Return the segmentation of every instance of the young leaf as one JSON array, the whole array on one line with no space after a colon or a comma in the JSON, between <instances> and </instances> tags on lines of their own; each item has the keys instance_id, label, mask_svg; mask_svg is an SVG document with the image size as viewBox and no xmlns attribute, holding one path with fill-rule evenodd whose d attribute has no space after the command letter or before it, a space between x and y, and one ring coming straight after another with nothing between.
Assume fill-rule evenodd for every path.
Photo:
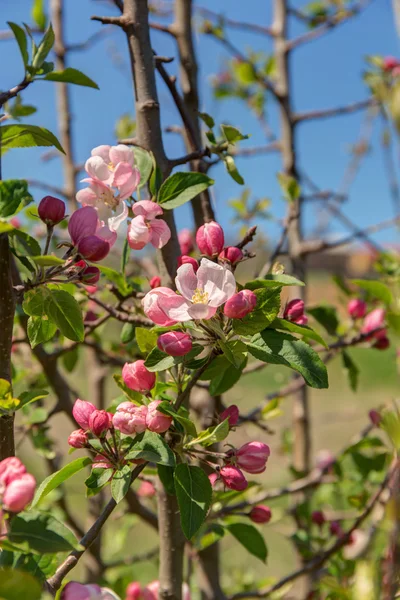
<instances>
[{"instance_id":1,"label":"young leaf","mask_svg":"<svg viewBox=\"0 0 400 600\"><path fill-rule=\"evenodd\" d=\"M190 447L197 444L200 444L206 447L219 442L223 441L228 436L229 432L229 427L228 418L223 421L215 426L210 427L199 434L198 437L190 441L186 446Z\"/></svg>"},{"instance_id":2,"label":"young leaf","mask_svg":"<svg viewBox=\"0 0 400 600\"><path fill-rule=\"evenodd\" d=\"M145 362L145 366L149 371L154 372L167 370L182 361L184 357L173 357L163 352L156 347L150 353L147 358Z\"/></svg>"},{"instance_id":3,"label":"young leaf","mask_svg":"<svg viewBox=\"0 0 400 600\"><path fill-rule=\"evenodd\" d=\"M365 280L355 279L351 282L367 292L371 296L376 299L380 300L389 306L393 301L393 296L391 291L387 285L379 281Z\"/></svg>"},{"instance_id":4,"label":"young leaf","mask_svg":"<svg viewBox=\"0 0 400 600\"><path fill-rule=\"evenodd\" d=\"M57 148L61 153L66 154L56 136L46 129L35 125L21 124L14 124L12 125L4 125L2 128L2 150L7 150L13 148L22 148L42 146L46 147L53 146Z\"/></svg>"},{"instance_id":5,"label":"young leaf","mask_svg":"<svg viewBox=\"0 0 400 600\"><path fill-rule=\"evenodd\" d=\"M158 463L157 468L158 475L165 489L169 495L175 495L174 471L174 468L159 464Z\"/></svg>"},{"instance_id":6,"label":"young leaf","mask_svg":"<svg viewBox=\"0 0 400 600\"><path fill-rule=\"evenodd\" d=\"M158 202L162 205L163 209L173 209L191 200L214 183L206 174L194 172L178 172L167 178L162 184L158 194Z\"/></svg>"},{"instance_id":7,"label":"young leaf","mask_svg":"<svg viewBox=\"0 0 400 600\"><path fill-rule=\"evenodd\" d=\"M254 290L261 288L264 288L280 286L304 286L305 284L301 281L292 276L283 274L267 274L264 279L258 279L247 282L243 287L247 289Z\"/></svg>"},{"instance_id":8,"label":"young leaf","mask_svg":"<svg viewBox=\"0 0 400 600\"><path fill-rule=\"evenodd\" d=\"M91 457L81 457L69 463L58 471L48 476L37 489L31 506L34 507L53 490L60 486L65 481L80 471L88 465L92 463Z\"/></svg>"},{"instance_id":9,"label":"young leaf","mask_svg":"<svg viewBox=\"0 0 400 600\"><path fill-rule=\"evenodd\" d=\"M267 363L284 365L298 371L303 377L309 386L319 389L328 388L328 377L326 367L317 354L308 344L289 335L271 329L267 329L255 335L247 345L249 352L256 358Z\"/></svg>"},{"instance_id":10,"label":"young leaf","mask_svg":"<svg viewBox=\"0 0 400 600\"><path fill-rule=\"evenodd\" d=\"M125 394L131 401L137 404L143 404L142 396L143 395L138 392L134 391L127 387L123 380L121 375L114 373L113 378L117 385Z\"/></svg>"},{"instance_id":11,"label":"young leaf","mask_svg":"<svg viewBox=\"0 0 400 600\"><path fill-rule=\"evenodd\" d=\"M129 284L127 284L125 277L120 273L112 268L101 265L97 266L100 269L101 273L105 275L108 280L115 284L119 292L123 295L127 295L132 289Z\"/></svg>"},{"instance_id":12,"label":"young leaf","mask_svg":"<svg viewBox=\"0 0 400 600\"><path fill-rule=\"evenodd\" d=\"M45 30L47 22L47 18L44 9L44 0L34 0L31 12L31 15L33 20L41 31Z\"/></svg>"},{"instance_id":13,"label":"young leaf","mask_svg":"<svg viewBox=\"0 0 400 600\"><path fill-rule=\"evenodd\" d=\"M33 389L33 390L22 392L19 397L20 402L19 409L30 404L46 397L50 393L46 390L40 390Z\"/></svg>"},{"instance_id":14,"label":"young leaf","mask_svg":"<svg viewBox=\"0 0 400 600\"><path fill-rule=\"evenodd\" d=\"M232 178L240 185L244 185L245 182L243 178L240 174L236 166L236 164L233 158L233 157L228 155L224 157L224 163L227 171Z\"/></svg>"},{"instance_id":15,"label":"young leaf","mask_svg":"<svg viewBox=\"0 0 400 600\"><path fill-rule=\"evenodd\" d=\"M210 129L212 129L215 125L214 119L207 113L203 112L198 112L198 115L207 126Z\"/></svg>"},{"instance_id":16,"label":"young leaf","mask_svg":"<svg viewBox=\"0 0 400 600\"><path fill-rule=\"evenodd\" d=\"M24 543L33 551L43 554L62 552L68 552L79 547L77 540L70 530L64 525L53 517L51 514L31 510L28 512L21 512L13 517L8 533L8 539L13 543Z\"/></svg>"},{"instance_id":17,"label":"young leaf","mask_svg":"<svg viewBox=\"0 0 400 600\"><path fill-rule=\"evenodd\" d=\"M178 423L180 423L188 434L196 438L197 434L196 428L194 424L191 420L176 412L172 405L169 402L165 401L158 405L157 410L163 413L173 417Z\"/></svg>"},{"instance_id":18,"label":"young leaf","mask_svg":"<svg viewBox=\"0 0 400 600\"><path fill-rule=\"evenodd\" d=\"M73 341L83 341L84 337L84 327L82 313L80 306L72 295L62 290L49 290L45 303L45 310L50 319L55 323L63 335Z\"/></svg>"},{"instance_id":19,"label":"young leaf","mask_svg":"<svg viewBox=\"0 0 400 600\"><path fill-rule=\"evenodd\" d=\"M288 320L279 318L275 318L269 326L269 327L273 329L277 329L299 334L307 339L311 339L321 344L322 346L327 347L326 343L320 335L311 328L307 326L303 325L299 325Z\"/></svg>"},{"instance_id":20,"label":"young leaf","mask_svg":"<svg viewBox=\"0 0 400 600\"><path fill-rule=\"evenodd\" d=\"M278 181L282 190L284 196L286 200L292 202L298 199L300 195L301 191L299 184L295 178L284 173L278 173L277 175Z\"/></svg>"},{"instance_id":21,"label":"young leaf","mask_svg":"<svg viewBox=\"0 0 400 600\"><path fill-rule=\"evenodd\" d=\"M53 71L48 74L42 79L48 81L61 82L68 83L91 88L99 89L98 85L90 78L80 71L76 69L68 67L62 71Z\"/></svg>"},{"instance_id":22,"label":"young leaf","mask_svg":"<svg viewBox=\"0 0 400 600\"><path fill-rule=\"evenodd\" d=\"M136 438L134 444L125 457L128 460L143 459L158 464L162 464L166 466L175 467L175 457L169 446L161 436L153 432L146 431L142 438Z\"/></svg>"},{"instance_id":23,"label":"young leaf","mask_svg":"<svg viewBox=\"0 0 400 600\"><path fill-rule=\"evenodd\" d=\"M201 526L205 519L211 503L212 495L212 490L210 482L206 474L200 467L183 464L178 464L174 472L175 488L180 512L182 529L187 539L191 539Z\"/></svg>"},{"instance_id":24,"label":"young leaf","mask_svg":"<svg viewBox=\"0 0 400 600\"><path fill-rule=\"evenodd\" d=\"M123 344L127 344L133 341L135 337L135 333L136 327L133 323L124 323L123 327L121 331L120 339Z\"/></svg>"},{"instance_id":25,"label":"young leaf","mask_svg":"<svg viewBox=\"0 0 400 600\"><path fill-rule=\"evenodd\" d=\"M12 22L7 22L7 23L13 32L19 47L20 51L23 61L25 68L29 62L29 56L27 46L27 39L26 34L22 28L18 25Z\"/></svg>"},{"instance_id":26,"label":"young leaf","mask_svg":"<svg viewBox=\"0 0 400 600\"><path fill-rule=\"evenodd\" d=\"M146 354L152 351L156 345L158 337L157 333L146 328L137 327L135 331L136 340L139 347L140 351Z\"/></svg>"},{"instance_id":27,"label":"young leaf","mask_svg":"<svg viewBox=\"0 0 400 600\"><path fill-rule=\"evenodd\" d=\"M113 478L111 482L111 493L116 503L119 503L125 496L128 491L131 484L131 469L128 465L124 465L122 468L115 472Z\"/></svg>"},{"instance_id":28,"label":"young leaf","mask_svg":"<svg viewBox=\"0 0 400 600\"><path fill-rule=\"evenodd\" d=\"M248 135L244 135L236 128L229 125L225 125L221 124L220 126L222 133L225 138L230 144L234 144L238 141L244 140L249 138L249 136Z\"/></svg>"},{"instance_id":29,"label":"young leaf","mask_svg":"<svg viewBox=\"0 0 400 600\"><path fill-rule=\"evenodd\" d=\"M89 476L85 481L85 484L88 489L97 491L104 487L108 483L112 476L114 471L112 468L93 468Z\"/></svg>"},{"instance_id":30,"label":"young leaf","mask_svg":"<svg viewBox=\"0 0 400 600\"><path fill-rule=\"evenodd\" d=\"M48 28L43 37L37 49L32 58L32 65L34 69L40 69L54 44L55 38L53 29L51 23L50 23Z\"/></svg>"},{"instance_id":31,"label":"young leaf","mask_svg":"<svg viewBox=\"0 0 400 600\"><path fill-rule=\"evenodd\" d=\"M264 539L258 530L253 525L242 523L231 523L225 524L225 528L246 548L248 552L261 560L261 561L266 562L268 551Z\"/></svg>"},{"instance_id":32,"label":"young leaf","mask_svg":"<svg viewBox=\"0 0 400 600\"><path fill-rule=\"evenodd\" d=\"M347 374L349 385L352 391L356 392L358 385L359 373L359 369L347 351L343 350L342 353L342 358L343 366Z\"/></svg>"},{"instance_id":33,"label":"young leaf","mask_svg":"<svg viewBox=\"0 0 400 600\"><path fill-rule=\"evenodd\" d=\"M140 181L138 187L139 190L147 183L152 172L153 166L153 159L151 153L142 148L135 146L133 149L135 160L135 167L139 170L140 174Z\"/></svg>"}]
</instances>

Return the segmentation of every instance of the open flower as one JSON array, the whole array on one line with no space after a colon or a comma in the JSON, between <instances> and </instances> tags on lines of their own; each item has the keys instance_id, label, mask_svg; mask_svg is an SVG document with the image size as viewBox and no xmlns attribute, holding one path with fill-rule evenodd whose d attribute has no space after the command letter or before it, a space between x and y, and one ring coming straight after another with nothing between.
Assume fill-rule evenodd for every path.
<instances>
[{"instance_id":1,"label":"open flower","mask_svg":"<svg viewBox=\"0 0 400 600\"><path fill-rule=\"evenodd\" d=\"M167 244L171 236L171 232L166 222L160 219L155 218L163 214L163 210L160 205L150 200L144 200L135 203L131 209L135 215L130 224L128 231L128 243L131 248L137 250L144 248L146 244L151 243L155 248L160 249Z\"/></svg>"},{"instance_id":2,"label":"open flower","mask_svg":"<svg viewBox=\"0 0 400 600\"><path fill-rule=\"evenodd\" d=\"M203 258L196 274L191 264L184 264L178 268L175 282L177 288L181 295L162 295L157 298L159 307L172 321L186 321L196 319L210 319L216 312L217 308L223 304L235 293L236 285L234 276L230 270L207 259ZM146 297L143 304L146 308Z\"/></svg>"}]
</instances>

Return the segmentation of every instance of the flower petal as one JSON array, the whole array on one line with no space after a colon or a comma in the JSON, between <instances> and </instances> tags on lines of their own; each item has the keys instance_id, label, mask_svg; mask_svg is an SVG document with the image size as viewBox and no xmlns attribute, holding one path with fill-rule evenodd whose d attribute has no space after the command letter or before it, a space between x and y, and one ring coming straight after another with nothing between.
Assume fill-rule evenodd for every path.
<instances>
[{"instance_id":1,"label":"flower petal","mask_svg":"<svg viewBox=\"0 0 400 600\"><path fill-rule=\"evenodd\" d=\"M108 227L104 225L103 225L96 230L96 236L108 242L109 246L112 247L116 241L117 239L117 233Z\"/></svg>"},{"instance_id":2,"label":"flower petal","mask_svg":"<svg viewBox=\"0 0 400 600\"><path fill-rule=\"evenodd\" d=\"M191 305L188 310L189 315L193 319L210 319L215 314L217 309L206 304L198 303Z\"/></svg>"},{"instance_id":3,"label":"flower petal","mask_svg":"<svg viewBox=\"0 0 400 600\"><path fill-rule=\"evenodd\" d=\"M188 300L191 300L195 291L198 286L198 281L191 263L185 263L178 268L177 273L175 280L176 286L178 290L182 295L182 296Z\"/></svg>"},{"instance_id":4,"label":"flower petal","mask_svg":"<svg viewBox=\"0 0 400 600\"><path fill-rule=\"evenodd\" d=\"M114 176L113 185L119 189L121 201L131 196L136 189L140 181L140 173L137 169L133 168L127 163L120 162L117 166L114 172Z\"/></svg>"},{"instance_id":5,"label":"flower petal","mask_svg":"<svg viewBox=\"0 0 400 600\"><path fill-rule=\"evenodd\" d=\"M192 305L183 298L183 297L176 294L174 298L170 297L170 298L163 299L162 309L169 318L177 322L182 321L192 320L194 318L190 315L189 310Z\"/></svg>"},{"instance_id":6,"label":"flower petal","mask_svg":"<svg viewBox=\"0 0 400 600\"><path fill-rule=\"evenodd\" d=\"M144 216L147 220L151 220L158 216L163 214L163 210L160 205L150 200L144 200L135 203L132 207L132 210L135 215L140 215Z\"/></svg>"},{"instance_id":7,"label":"flower petal","mask_svg":"<svg viewBox=\"0 0 400 600\"><path fill-rule=\"evenodd\" d=\"M98 223L98 215L96 210L90 206L86 206L75 211L69 219L68 230L73 243L76 245L82 238L95 234Z\"/></svg>"},{"instance_id":8,"label":"flower petal","mask_svg":"<svg viewBox=\"0 0 400 600\"><path fill-rule=\"evenodd\" d=\"M107 164L110 162L110 154L111 146L109 145L101 145L92 149L91 154L91 156L98 156L102 158Z\"/></svg>"},{"instance_id":9,"label":"flower petal","mask_svg":"<svg viewBox=\"0 0 400 600\"><path fill-rule=\"evenodd\" d=\"M118 214L109 218L108 221L108 226L111 231L116 232L120 226L122 224L125 222L128 216L128 208L125 202L121 202L122 211Z\"/></svg>"},{"instance_id":10,"label":"flower petal","mask_svg":"<svg viewBox=\"0 0 400 600\"><path fill-rule=\"evenodd\" d=\"M150 241L151 237L151 233L149 229L143 216L140 215L134 218L131 222L128 229L128 233L127 237L129 246L134 249L139 250L143 248Z\"/></svg>"},{"instance_id":11,"label":"flower petal","mask_svg":"<svg viewBox=\"0 0 400 600\"><path fill-rule=\"evenodd\" d=\"M151 236L150 242L155 248L160 249L165 246L168 242L171 236L171 232L168 225L164 220L160 219L152 219L149 224Z\"/></svg>"},{"instance_id":12,"label":"flower petal","mask_svg":"<svg viewBox=\"0 0 400 600\"><path fill-rule=\"evenodd\" d=\"M86 160L85 169L89 176L94 179L103 182L110 180L113 176L108 167L105 161L99 156L93 156Z\"/></svg>"},{"instance_id":13,"label":"flower petal","mask_svg":"<svg viewBox=\"0 0 400 600\"><path fill-rule=\"evenodd\" d=\"M134 153L132 149L125 145L119 143L119 145L111 147L109 153L109 158L111 162L115 167L119 163L128 163L131 168L134 164Z\"/></svg>"},{"instance_id":14,"label":"flower petal","mask_svg":"<svg viewBox=\"0 0 400 600\"><path fill-rule=\"evenodd\" d=\"M218 307L231 297L236 292L236 282L234 276L230 270L207 259L203 258L197 274L199 285L204 291L208 293L208 304L213 307Z\"/></svg>"},{"instance_id":15,"label":"flower petal","mask_svg":"<svg viewBox=\"0 0 400 600\"><path fill-rule=\"evenodd\" d=\"M166 326L173 325L178 322L168 317L162 307L163 305L164 298L174 298L178 295L169 288L163 287L162 286L147 293L145 297L143 298L142 303L145 314L155 323L159 325Z\"/></svg>"},{"instance_id":16,"label":"flower petal","mask_svg":"<svg viewBox=\"0 0 400 600\"><path fill-rule=\"evenodd\" d=\"M76 197L77 202L78 202L84 206L88 205L90 206L94 206L97 204L98 198L97 194L95 192L91 187L87 187L77 192Z\"/></svg>"}]
</instances>

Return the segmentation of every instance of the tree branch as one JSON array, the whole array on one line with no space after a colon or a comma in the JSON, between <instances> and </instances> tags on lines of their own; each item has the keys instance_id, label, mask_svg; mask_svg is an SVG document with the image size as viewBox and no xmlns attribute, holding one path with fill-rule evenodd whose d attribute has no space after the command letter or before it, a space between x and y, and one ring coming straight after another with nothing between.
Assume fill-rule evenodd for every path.
<instances>
[{"instance_id":1,"label":"tree branch","mask_svg":"<svg viewBox=\"0 0 400 600\"><path fill-rule=\"evenodd\" d=\"M357 102L342 106L326 109L316 110L294 114L293 119L294 123L297 123L310 120L322 119L349 114L367 109L376 104L376 100L370 97L369 99Z\"/></svg>"}]
</instances>

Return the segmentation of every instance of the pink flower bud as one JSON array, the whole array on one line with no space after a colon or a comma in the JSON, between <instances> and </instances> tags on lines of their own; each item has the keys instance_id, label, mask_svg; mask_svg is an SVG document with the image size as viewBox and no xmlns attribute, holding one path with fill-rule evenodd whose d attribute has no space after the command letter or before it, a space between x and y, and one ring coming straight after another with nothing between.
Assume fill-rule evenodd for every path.
<instances>
[{"instance_id":1,"label":"pink flower bud","mask_svg":"<svg viewBox=\"0 0 400 600\"><path fill-rule=\"evenodd\" d=\"M15 216L16 217L14 217L10 219L10 223L15 229L19 229L21 226L21 222L19 218Z\"/></svg>"},{"instance_id":2,"label":"pink flower bud","mask_svg":"<svg viewBox=\"0 0 400 600\"><path fill-rule=\"evenodd\" d=\"M108 254L110 250L110 244L106 241L96 235L91 235L86 237L85 237L79 242L78 247L78 251L81 256L88 260L94 262L98 262L104 259Z\"/></svg>"},{"instance_id":3,"label":"pink flower bud","mask_svg":"<svg viewBox=\"0 0 400 600\"><path fill-rule=\"evenodd\" d=\"M84 283L93 284L97 283L99 281L101 273L99 269L96 266L88 265L83 271L81 275L81 279Z\"/></svg>"},{"instance_id":4,"label":"pink flower bud","mask_svg":"<svg viewBox=\"0 0 400 600\"><path fill-rule=\"evenodd\" d=\"M385 335L383 336L378 338L376 342L373 344L373 348L380 350L386 350L390 345L390 341Z\"/></svg>"},{"instance_id":5,"label":"pink flower bud","mask_svg":"<svg viewBox=\"0 0 400 600\"><path fill-rule=\"evenodd\" d=\"M149 284L151 288L152 290L161 286L161 279L159 276L155 276L150 279Z\"/></svg>"},{"instance_id":6,"label":"pink flower bud","mask_svg":"<svg viewBox=\"0 0 400 600\"><path fill-rule=\"evenodd\" d=\"M222 227L217 223L213 221L205 224L198 229L196 236L196 242L201 253L209 256L213 256L220 253L222 251L224 244L224 233Z\"/></svg>"},{"instance_id":7,"label":"pink flower bud","mask_svg":"<svg viewBox=\"0 0 400 600\"><path fill-rule=\"evenodd\" d=\"M103 469L113 468L113 465L107 458L100 454L98 454L93 458L92 468L105 468Z\"/></svg>"},{"instance_id":8,"label":"pink flower bud","mask_svg":"<svg viewBox=\"0 0 400 600\"><path fill-rule=\"evenodd\" d=\"M141 497L152 497L156 494L156 490L154 486L151 482L146 481L142 481L140 486L137 492L137 495Z\"/></svg>"},{"instance_id":9,"label":"pink flower bud","mask_svg":"<svg viewBox=\"0 0 400 600\"><path fill-rule=\"evenodd\" d=\"M41 220L48 225L53 226L57 224L63 220L65 216L65 203L61 200L57 198L50 196L45 196L40 202L38 208L38 213Z\"/></svg>"},{"instance_id":10,"label":"pink flower bud","mask_svg":"<svg viewBox=\"0 0 400 600\"><path fill-rule=\"evenodd\" d=\"M139 600L141 597L142 590L139 582L132 582L127 586L126 591L126 595L125 600Z\"/></svg>"},{"instance_id":11,"label":"pink flower bud","mask_svg":"<svg viewBox=\"0 0 400 600\"><path fill-rule=\"evenodd\" d=\"M96 410L91 413L89 420L89 428L92 433L97 437L101 437L106 434L110 427L110 417L108 412L104 410Z\"/></svg>"},{"instance_id":12,"label":"pink flower bud","mask_svg":"<svg viewBox=\"0 0 400 600\"><path fill-rule=\"evenodd\" d=\"M365 316L367 308L366 303L362 300L358 298L353 298L348 302L347 309L348 313L351 318L356 319L362 318Z\"/></svg>"},{"instance_id":13,"label":"pink flower bud","mask_svg":"<svg viewBox=\"0 0 400 600\"><path fill-rule=\"evenodd\" d=\"M243 258L243 253L239 248L235 247L225 247L219 255L219 260L223 261L227 261L234 265L241 261Z\"/></svg>"},{"instance_id":14,"label":"pink flower bud","mask_svg":"<svg viewBox=\"0 0 400 600\"><path fill-rule=\"evenodd\" d=\"M268 506L264 505L257 505L252 508L249 514L251 520L256 523L262 524L267 523L271 520L272 514L271 510Z\"/></svg>"},{"instance_id":15,"label":"pink flower bud","mask_svg":"<svg viewBox=\"0 0 400 600\"><path fill-rule=\"evenodd\" d=\"M0 463L0 484L8 485L10 483L14 480L19 478L26 473L26 469L24 465L18 458L14 457L10 457L3 459Z\"/></svg>"},{"instance_id":16,"label":"pink flower bud","mask_svg":"<svg viewBox=\"0 0 400 600\"><path fill-rule=\"evenodd\" d=\"M88 444L88 437L86 433L83 429L79 429L74 431L70 434L70 435L68 439L68 443L71 447L79 449L82 448L86 447Z\"/></svg>"},{"instance_id":17,"label":"pink flower bud","mask_svg":"<svg viewBox=\"0 0 400 600\"><path fill-rule=\"evenodd\" d=\"M135 391L143 393L147 393L154 387L156 380L156 374L148 371L144 365L144 360L138 360L133 363L125 363L125 364L122 370L122 378L127 387Z\"/></svg>"},{"instance_id":18,"label":"pink flower bud","mask_svg":"<svg viewBox=\"0 0 400 600\"><path fill-rule=\"evenodd\" d=\"M228 421L229 427L233 427L238 423L239 417L239 409L236 405L232 405L228 407L220 414L219 418L221 422L228 418Z\"/></svg>"},{"instance_id":19,"label":"pink flower bud","mask_svg":"<svg viewBox=\"0 0 400 600\"><path fill-rule=\"evenodd\" d=\"M311 521L315 524L320 527L322 527L326 521L324 514L322 511L317 510L312 512L311 517Z\"/></svg>"},{"instance_id":20,"label":"pink flower bud","mask_svg":"<svg viewBox=\"0 0 400 600\"><path fill-rule=\"evenodd\" d=\"M316 465L318 469L325 470L330 469L335 463L336 460L335 457L330 450L326 449L322 449L317 453L316 458Z\"/></svg>"},{"instance_id":21,"label":"pink flower bud","mask_svg":"<svg viewBox=\"0 0 400 600\"><path fill-rule=\"evenodd\" d=\"M180 298L174 291L169 288L164 287L160 287L148 292L142 301L143 308L146 316L156 324L162 326L167 326L176 324L178 322L168 317L168 316L164 309L171 304L175 305Z\"/></svg>"},{"instance_id":22,"label":"pink flower bud","mask_svg":"<svg viewBox=\"0 0 400 600\"><path fill-rule=\"evenodd\" d=\"M342 536L343 532L342 528L339 522L337 521L332 521L330 524L330 533L339 537Z\"/></svg>"},{"instance_id":23,"label":"pink flower bud","mask_svg":"<svg viewBox=\"0 0 400 600\"><path fill-rule=\"evenodd\" d=\"M178 240L182 254L186 255L187 254L188 254L193 250L194 246L193 236L192 232L188 229L182 229L178 234Z\"/></svg>"},{"instance_id":24,"label":"pink flower bud","mask_svg":"<svg viewBox=\"0 0 400 600\"><path fill-rule=\"evenodd\" d=\"M172 417L164 414L157 410L157 408L161 402L161 400L156 400L149 403L148 408L146 419L146 424L148 429L153 432L158 433L162 433L168 430L172 423Z\"/></svg>"},{"instance_id":25,"label":"pink flower bud","mask_svg":"<svg viewBox=\"0 0 400 600\"><path fill-rule=\"evenodd\" d=\"M380 413L377 410L373 409L369 411L369 417L372 424L377 427L380 425L381 419L382 418Z\"/></svg>"},{"instance_id":26,"label":"pink flower bud","mask_svg":"<svg viewBox=\"0 0 400 600\"><path fill-rule=\"evenodd\" d=\"M199 267L198 261L194 258L190 256L185 255L181 255L183 256L178 257L178 268L184 264L191 264L193 267L194 273L196 273Z\"/></svg>"},{"instance_id":27,"label":"pink flower bud","mask_svg":"<svg viewBox=\"0 0 400 600\"><path fill-rule=\"evenodd\" d=\"M215 483L218 481L219 477L217 473L215 472L214 472L210 474L209 473L208 477L212 487L214 487Z\"/></svg>"},{"instance_id":28,"label":"pink flower bud","mask_svg":"<svg viewBox=\"0 0 400 600\"><path fill-rule=\"evenodd\" d=\"M392 56L388 56L383 58L383 70L387 72L390 71L399 65L399 61L394 57Z\"/></svg>"},{"instance_id":29,"label":"pink flower bud","mask_svg":"<svg viewBox=\"0 0 400 600\"><path fill-rule=\"evenodd\" d=\"M231 489L238 491L242 491L247 488L248 483L246 479L241 470L236 467L231 465L228 465L221 468L220 472L220 476L225 486Z\"/></svg>"},{"instance_id":30,"label":"pink flower bud","mask_svg":"<svg viewBox=\"0 0 400 600\"><path fill-rule=\"evenodd\" d=\"M238 467L251 474L258 474L264 472L266 468L266 464L270 455L270 450L269 446L261 442L248 442L242 446L239 450L236 451L236 463Z\"/></svg>"},{"instance_id":31,"label":"pink flower bud","mask_svg":"<svg viewBox=\"0 0 400 600\"><path fill-rule=\"evenodd\" d=\"M224 309L224 314L229 318L241 319L254 310L257 304L257 296L250 290L245 289L230 297L225 304Z\"/></svg>"},{"instance_id":32,"label":"pink flower bud","mask_svg":"<svg viewBox=\"0 0 400 600\"><path fill-rule=\"evenodd\" d=\"M381 308L377 308L372 311L365 316L361 329L361 334L368 334L374 331L372 337L379 337L380 332L379 330L383 328L385 323L385 310Z\"/></svg>"},{"instance_id":33,"label":"pink flower bud","mask_svg":"<svg viewBox=\"0 0 400 600\"><path fill-rule=\"evenodd\" d=\"M77 582L69 582L63 589L61 595L60 600L97 600L110 599L114 596L106 596L102 594L102 588L96 584L91 584L87 585L81 584Z\"/></svg>"},{"instance_id":34,"label":"pink flower bud","mask_svg":"<svg viewBox=\"0 0 400 600\"><path fill-rule=\"evenodd\" d=\"M158 600L159 596L159 592L160 584L158 580L155 580L142 589L142 594L143 600Z\"/></svg>"},{"instance_id":35,"label":"pink flower bud","mask_svg":"<svg viewBox=\"0 0 400 600\"><path fill-rule=\"evenodd\" d=\"M130 402L129 400L118 405L116 412L113 417L113 424L116 429L127 435L138 434L144 432L146 428L146 424L147 406L137 406Z\"/></svg>"},{"instance_id":36,"label":"pink flower bud","mask_svg":"<svg viewBox=\"0 0 400 600\"><path fill-rule=\"evenodd\" d=\"M18 478L13 480L7 485L4 493L2 499L3 508L10 512L17 513L23 510L32 500L35 492L36 482L33 476L29 473L25 473Z\"/></svg>"},{"instance_id":37,"label":"pink flower bud","mask_svg":"<svg viewBox=\"0 0 400 600\"><path fill-rule=\"evenodd\" d=\"M304 301L300 299L294 299L287 303L284 313L284 319L290 320L290 321L298 323L298 319L302 317L304 313Z\"/></svg>"},{"instance_id":38,"label":"pink flower bud","mask_svg":"<svg viewBox=\"0 0 400 600\"><path fill-rule=\"evenodd\" d=\"M160 335L157 341L157 345L160 350L166 353L171 356L183 356L190 352L192 348L192 342L191 338L189 334L177 331L171 331Z\"/></svg>"},{"instance_id":39,"label":"pink flower bud","mask_svg":"<svg viewBox=\"0 0 400 600\"><path fill-rule=\"evenodd\" d=\"M73 416L75 420L81 428L85 430L89 429L89 418L92 413L97 409L92 403L78 399L77 399L74 404L72 411Z\"/></svg>"}]
</instances>

